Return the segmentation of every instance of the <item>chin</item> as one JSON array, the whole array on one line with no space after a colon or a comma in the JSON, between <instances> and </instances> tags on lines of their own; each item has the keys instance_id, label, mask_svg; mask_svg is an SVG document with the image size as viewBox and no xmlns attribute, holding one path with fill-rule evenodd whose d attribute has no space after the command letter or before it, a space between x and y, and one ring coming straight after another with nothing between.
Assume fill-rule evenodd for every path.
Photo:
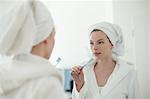
<instances>
[{"instance_id":1,"label":"chin","mask_svg":"<svg viewBox=\"0 0 150 99\"><path fill-rule=\"evenodd\" d=\"M102 57L95 56L95 58L98 62L98 60L102 60Z\"/></svg>"},{"instance_id":2,"label":"chin","mask_svg":"<svg viewBox=\"0 0 150 99\"><path fill-rule=\"evenodd\" d=\"M96 61L102 60L100 58L96 58Z\"/></svg>"}]
</instances>

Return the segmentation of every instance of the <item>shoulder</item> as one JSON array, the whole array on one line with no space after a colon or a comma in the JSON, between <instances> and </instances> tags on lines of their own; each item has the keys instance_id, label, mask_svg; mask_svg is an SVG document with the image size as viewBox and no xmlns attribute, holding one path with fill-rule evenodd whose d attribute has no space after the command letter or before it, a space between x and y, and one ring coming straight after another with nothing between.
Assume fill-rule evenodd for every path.
<instances>
[{"instance_id":1,"label":"shoulder","mask_svg":"<svg viewBox=\"0 0 150 99\"><path fill-rule=\"evenodd\" d=\"M63 87L63 79L60 73L58 71L57 73L49 75L50 76L40 78L39 80L39 84L46 86L48 86L45 88L51 87L49 88L53 88L53 86L56 90L56 87L59 88Z\"/></svg>"},{"instance_id":2,"label":"shoulder","mask_svg":"<svg viewBox=\"0 0 150 99\"><path fill-rule=\"evenodd\" d=\"M136 72L135 65L134 64L128 61L122 59L118 59L117 62L119 66L120 70L128 72L128 74L133 75L137 75L137 70Z\"/></svg>"},{"instance_id":3,"label":"shoulder","mask_svg":"<svg viewBox=\"0 0 150 99\"><path fill-rule=\"evenodd\" d=\"M47 77L44 77L38 78L34 80L33 79L31 83L32 88L32 92L34 97L34 99L42 99L42 98L47 99L51 98L60 99L60 97L63 97L63 86L60 80L55 76L51 76ZM41 98L39 98L40 96Z\"/></svg>"},{"instance_id":4,"label":"shoulder","mask_svg":"<svg viewBox=\"0 0 150 99\"><path fill-rule=\"evenodd\" d=\"M53 89L53 86L55 88L57 86L61 86L62 84L60 80L58 80L60 79L55 76L50 76L48 77L43 77L35 80L33 81L37 84L34 86L38 86L36 87L40 88L41 91L42 87L44 89L49 89L47 90L52 89ZM39 87L41 86L41 88Z\"/></svg>"},{"instance_id":5,"label":"shoulder","mask_svg":"<svg viewBox=\"0 0 150 99\"><path fill-rule=\"evenodd\" d=\"M119 64L119 66L126 68L128 68L132 70L135 68L135 65L132 63L123 59L119 58L117 60L117 64Z\"/></svg>"},{"instance_id":6,"label":"shoulder","mask_svg":"<svg viewBox=\"0 0 150 99\"><path fill-rule=\"evenodd\" d=\"M63 83L62 78L62 77L58 71L57 70L54 72L52 72L44 74L45 75L41 74L40 76L33 77L27 80L26 83L27 85L32 86L32 88L36 90L37 89L48 89L57 85L62 85L62 81ZM56 69L52 68L50 69L54 70Z\"/></svg>"}]
</instances>

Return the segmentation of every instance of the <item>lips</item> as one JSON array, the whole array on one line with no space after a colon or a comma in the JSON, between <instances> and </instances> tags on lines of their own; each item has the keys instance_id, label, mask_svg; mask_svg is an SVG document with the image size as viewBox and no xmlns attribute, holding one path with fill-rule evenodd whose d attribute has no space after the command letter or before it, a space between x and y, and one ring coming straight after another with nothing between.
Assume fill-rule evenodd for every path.
<instances>
[{"instance_id":1,"label":"lips","mask_svg":"<svg viewBox=\"0 0 150 99\"><path fill-rule=\"evenodd\" d=\"M101 54L100 52L93 53L95 54L93 55L97 56Z\"/></svg>"}]
</instances>

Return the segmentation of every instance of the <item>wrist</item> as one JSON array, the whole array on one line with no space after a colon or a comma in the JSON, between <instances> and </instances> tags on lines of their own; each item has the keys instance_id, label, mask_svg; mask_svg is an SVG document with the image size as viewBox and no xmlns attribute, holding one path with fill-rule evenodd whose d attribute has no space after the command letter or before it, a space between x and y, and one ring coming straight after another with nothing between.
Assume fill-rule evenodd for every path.
<instances>
[{"instance_id":1,"label":"wrist","mask_svg":"<svg viewBox=\"0 0 150 99\"><path fill-rule=\"evenodd\" d=\"M82 82L77 84L76 83L76 88L78 92L80 91L84 84L84 82Z\"/></svg>"}]
</instances>

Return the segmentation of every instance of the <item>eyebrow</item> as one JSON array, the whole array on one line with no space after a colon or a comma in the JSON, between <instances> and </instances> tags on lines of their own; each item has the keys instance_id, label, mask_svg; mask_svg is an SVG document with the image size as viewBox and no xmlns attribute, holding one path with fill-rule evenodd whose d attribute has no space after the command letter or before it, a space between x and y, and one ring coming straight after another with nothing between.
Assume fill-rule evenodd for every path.
<instances>
[{"instance_id":1,"label":"eyebrow","mask_svg":"<svg viewBox=\"0 0 150 99\"><path fill-rule=\"evenodd\" d=\"M99 39L96 41L100 41L105 39ZM92 41L91 39L90 41Z\"/></svg>"},{"instance_id":2,"label":"eyebrow","mask_svg":"<svg viewBox=\"0 0 150 99\"><path fill-rule=\"evenodd\" d=\"M100 41L105 39L99 39L96 41Z\"/></svg>"}]
</instances>

